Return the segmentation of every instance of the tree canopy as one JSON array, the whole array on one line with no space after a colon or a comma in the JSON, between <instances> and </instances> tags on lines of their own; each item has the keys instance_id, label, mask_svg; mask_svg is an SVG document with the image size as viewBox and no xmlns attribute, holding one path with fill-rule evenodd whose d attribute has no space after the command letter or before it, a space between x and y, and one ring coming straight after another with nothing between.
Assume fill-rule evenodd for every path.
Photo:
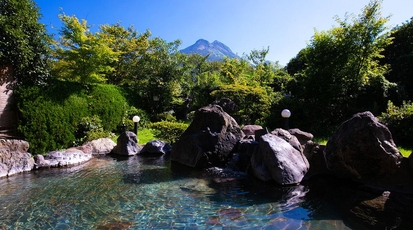
<instances>
[{"instance_id":1,"label":"tree canopy","mask_svg":"<svg viewBox=\"0 0 413 230\"><path fill-rule=\"evenodd\" d=\"M0 60L2 67L11 67L15 78L17 78L16 84L25 85L38 85L45 84L49 77L49 70L47 62L50 51L49 51L51 39L46 32L45 26L39 22L40 16L39 9L32 0L2 0L0 3Z\"/></svg>"}]
</instances>

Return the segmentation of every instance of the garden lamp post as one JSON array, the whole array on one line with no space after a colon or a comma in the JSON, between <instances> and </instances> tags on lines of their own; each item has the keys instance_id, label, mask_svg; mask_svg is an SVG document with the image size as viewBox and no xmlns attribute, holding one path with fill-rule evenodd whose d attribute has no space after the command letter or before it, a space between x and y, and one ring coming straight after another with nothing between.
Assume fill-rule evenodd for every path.
<instances>
[{"instance_id":1,"label":"garden lamp post","mask_svg":"<svg viewBox=\"0 0 413 230\"><path fill-rule=\"evenodd\" d=\"M138 137L138 122L140 121L140 117L136 115L135 115L132 120L133 120L134 124L134 131L137 137Z\"/></svg>"},{"instance_id":2,"label":"garden lamp post","mask_svg":"<svg viewBox=\"0 0 413 230\"><path fill-rule=\"evenodd\" d=\"M283 111L282 109L281 116L284 118L285 122L285 130L288 130L289 128L289 118L291 115L291 114L290 110L286 109L284 109Z\"/></svg>"}]
</instances>

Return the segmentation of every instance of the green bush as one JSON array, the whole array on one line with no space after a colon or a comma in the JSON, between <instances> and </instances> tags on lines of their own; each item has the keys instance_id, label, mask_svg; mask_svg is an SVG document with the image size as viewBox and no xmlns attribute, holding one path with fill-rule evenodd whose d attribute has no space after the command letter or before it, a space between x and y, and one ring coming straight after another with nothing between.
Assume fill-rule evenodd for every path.
<instances>
[{"instance_id":1,"label":"green bush","mask_svg":"<svg viewBox=\"0 0 413 230\"><path fill-rule=\"evenodd\" d=\"M134 123L132 119L136 115L140 117L139 126L140 130L142 128L148 128L150 123L150 119L149 116L146 111L143 110L135 107L134 106L130 106L125 112L125 113L122 119L122 123L118 126L118 132L122 132L126 130L132 131L134 128Z\"/></svg>"},{"instance_id":2,"label":"green bush","mask_svg":"<svg viewBox=\"0 0 413 230\"><path fill-rule=\"evenodd\" d=\"M87 88L74 83L60 81L56 81L44 88L38 87L22 87L16 90L19 110L19 123L18 130L30 144L30 152L34 154L43 154L52 150L61 149L80 144L84 141L91 140L107 136L118 127L121 123L127 107L126 101L117 87L110 85L94 85ZM94 121L88 125L87 119ZM96 125L100 126L97 128L92 128Z\"/></svg>"},{"instance_id":3,"label":"green bush","mask_svg":"<svg viewBox=\"0 0 413 230\"><path fill-rule=\"evenodd\" d=\"M91 117L83 117L77 126L76 135L76 141L73 145L80 145L87 141L91 141L97 139L107 137L109 136L109 133L103 129L102 124L102 122L98 116L95 115Z\"/></svg>"},{"instance_id":4,"label":"green bush","mask_svg":"<svg viewBox=\"0 0 413 230\"><path fill-rule=\"evenodd\" d=\"M164 113L157 114L155 118L155 121L159 122L160 121L164 121L175 122L177 121L176 117L173 116L172 113L168 112L162 112Z\"/></svg>"},{"instance_id":5,"label":"green bush","mask_svg":"<svg viewBox=\"0 0 413 230\"><path fill-rule=\"evenodd\" d=\"M30 152L42 154L50 150L62 149L70 145L75 139L74 133L75 130L70 118L67 114L67 110L64 106L57 104L47 96L43 95L43 90L38 87L30 87L18 91L19 98L19 102L18 104L20 113L18 130L30 144Z\"/></svg>"},{"instance_id":6,"label":"green bush","mask_svg":"<svg viewBox=\"0 0 413 230\"><path fill-rule=\"evenodd\" d=\"M91 87L90 92L88 95L88 99L90 114L99 116L102 121L102 125L104 130L113 131L122 123L122 119L125 112L125 108L126 100L120 91L120 89L112 85L98 84Z\"/></svg>"},{"instance_id":7,"label":"green bush","mask_svg":"<svg viewBox=\"0 0 413 230\"><path fill-rule=\"evenodd\" d=\"M154 130L154 136L159 139L171 144L177 141L183 133L188 127L188 124L178 122L160 121L161 122L151 123L150 128Z\"/></svg>"},{"instance_id":8,"label":"green bush","mask_svg":"<svg viewBox=\"0 0 413 230\"><path fill-rule=\"evenodd\" d=\"M379 117L380 121L388 126L391 131L394 138L397 144L410 147L413 146L412 140L413 132L413 103L409 102L405 102L399 107L395 106L391 101L389 101L386 113L382 113Z\"/></svg>"}]
</instances>

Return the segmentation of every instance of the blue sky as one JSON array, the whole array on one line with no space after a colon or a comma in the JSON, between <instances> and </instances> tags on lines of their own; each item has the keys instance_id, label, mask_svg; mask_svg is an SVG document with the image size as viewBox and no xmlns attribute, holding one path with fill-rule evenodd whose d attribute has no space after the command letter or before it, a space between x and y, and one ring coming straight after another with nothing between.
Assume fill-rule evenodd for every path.
<instances>
[{"instance_id":1,"label":"blue sky","mask_svg":"<svg viewBox=\"0 0 413 230\"><path fill-rule=\"evenodd\" d=\"M267 58L271 61L279 61L280 64L284 65L307 45L314 33L314 29L321 31L337 26L333 16L338 15L342 20L346 13L360 14L362 8L369 3L369 0L232 0L93 0L34 0L39 7L42 15L41 22L45 24L49 32L57 34L61 24L58 18L59 13L63 12L68 15L74 15L80 19L86 19L93 29L97 29L100 24L114 24L119 22L126 27L133 25L140 33L149 29L154 37L159 37L170 42L178 39L182 41L181 49L191 45L202 38L211 42L217 40L229 46L233 52L241 56L248 53L254 49L271 48ZM392 16L387 26L391 28L413 18L413 0L383 0L382 7L382 16Z\"/></svg>"}]
</instances>

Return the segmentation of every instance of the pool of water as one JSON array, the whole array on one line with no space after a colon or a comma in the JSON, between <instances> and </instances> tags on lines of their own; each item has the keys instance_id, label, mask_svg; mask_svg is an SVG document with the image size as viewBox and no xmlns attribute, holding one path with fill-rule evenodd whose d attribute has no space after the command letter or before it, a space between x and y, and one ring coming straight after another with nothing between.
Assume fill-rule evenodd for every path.
<instances>
[{"instance_id":1,"label":"pool of water","mask_svg":"<svg viewBox=\"0 0 413 230\"><path fill-rule=\"evenodd\" d=\"M95 158L86 164L70 168L39 170L0 179L0 229L349 229L328 202L323 202L323 190L311 196L311 201L307 195L312 188L303 185L283 187L270 183L263 183L241 174L228 178L209 177L205 171L181 170L174 168L170 161L162 157L146 158L135 156L124 159L116 159L109 157Z\"/></svg>"}]
</instances>

